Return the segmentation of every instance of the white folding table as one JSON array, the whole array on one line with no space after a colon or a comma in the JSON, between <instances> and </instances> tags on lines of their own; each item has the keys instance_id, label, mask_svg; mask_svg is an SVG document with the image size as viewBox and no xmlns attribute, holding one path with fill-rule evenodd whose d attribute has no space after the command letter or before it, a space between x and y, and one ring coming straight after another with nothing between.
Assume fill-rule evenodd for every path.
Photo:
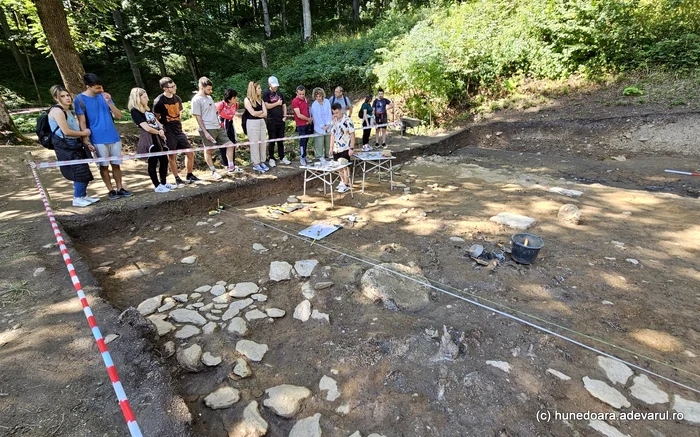
<instances>
[{"instance_id":1,"label":"white folding table","mask_svg":"<svg viewBox=\"0 0 700 437\"><path fill-rule=\"evenodd\" d=\"M340 164L335 161L326 161L326 165L321 166L319 162L318 165L310 165L300 166L299 168L304 169L304 189L303 194L306 195L306 190L307 182L317 179L323 181L324 197L330 190L332 207L334 207L334 195L333 184L340 178L339 171L352 165L349 161L347 164ZM349 187L349 192L353 198L352 182Z\"/></svg>"},{"instance_id":2,"label":"white folding table","mask_svg":"<svg viewBox=\"0 0 700 437\"><path fill-rule=\"evenodd\" d=\"M382 170L386 171L389 175L390 181L390 190L393 190L393 168L392 161L396 158L393 156L382 156L382 152L373 151L371 152L363 152L355 153L351 156L356 159L353 162L352 182L354 183L355 173L355 168L359 166L362 172L362 193L364 193L366 173L376 169L378 171L379 181L381 183Z\"/></svg>"}]
</instances>

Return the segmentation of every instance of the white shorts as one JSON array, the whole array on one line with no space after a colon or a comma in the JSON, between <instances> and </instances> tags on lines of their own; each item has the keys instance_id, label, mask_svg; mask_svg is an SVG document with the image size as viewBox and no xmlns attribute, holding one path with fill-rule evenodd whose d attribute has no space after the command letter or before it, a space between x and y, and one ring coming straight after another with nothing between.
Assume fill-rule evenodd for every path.
<instances>
[{"instance_id":1,"label":"white shorts","mask_svg":"<svg viewBox=\"0 0 700 437\"><path fill-rule=\"evenodd\" d=\"M102 158L121 157L122 153L122 145L121 141L113 143L101 144L92 144L95 148L97 157ZM111 159L110 161L98 162L99 166L108 167L110 163L113 165L121 165L122 163L121 159Z\"/></svg>"}]
</instances>

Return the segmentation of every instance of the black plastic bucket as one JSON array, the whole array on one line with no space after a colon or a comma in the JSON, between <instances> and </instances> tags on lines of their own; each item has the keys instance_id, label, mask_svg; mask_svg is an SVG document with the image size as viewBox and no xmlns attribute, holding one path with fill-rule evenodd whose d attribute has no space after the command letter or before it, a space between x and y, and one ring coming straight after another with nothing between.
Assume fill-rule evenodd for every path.
<instances>
[{"instance_id":1,"label":"black plastic bucket","mask_svg":"<svg viewBox=\"0 0 700 437\"><path fill-rule=\"evenodd\" d=\"M511 239L512 244L511 251L511 256L513 260L521 264L530 264L534 262L540 250L544 245L544 241L541 237L527 233L520 233L512 235ZM527 239L527 245L524 244Z\"/></svg>"}]
</instances>

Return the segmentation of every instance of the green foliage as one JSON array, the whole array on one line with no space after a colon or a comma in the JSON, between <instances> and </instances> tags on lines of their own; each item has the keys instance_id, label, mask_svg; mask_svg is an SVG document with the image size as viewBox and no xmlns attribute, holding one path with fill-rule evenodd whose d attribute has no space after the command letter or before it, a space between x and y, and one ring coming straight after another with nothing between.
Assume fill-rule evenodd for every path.
<instances>
[{"instance_id":1,"label":"green foliage","mask_svg":"<svg viewBox=\"0 0 700 437\"><path fill-rule=\"evenodd\" d=\"M12 115L15 126L19 132L24 134L31 133L35 133L36 129L36 121L40 114L41 113L32 113L28 114Z\"/></svg>"},{"instance_id":2,"label":"green foliage","mask_svg":"<svg viewBox=\"0 0 700 437\"><path fill-rule=\"evenodd\" d=\"M639 96L644 95L644 91L637 86L636 85L634 86L629 86L624 88L622 92L623 96Z\"/></svg>"},{"instance_id":3,"label":"green foliage","mask_svg":"<svg viewBox=\"0 0 700 437\"><path fill-rule=\"evenodd\" d=\"M0 92L7 108L10 110L18 109L27 105L27 101L24 98L8 88L0 85Z\"/></svg>"}]
</instances>

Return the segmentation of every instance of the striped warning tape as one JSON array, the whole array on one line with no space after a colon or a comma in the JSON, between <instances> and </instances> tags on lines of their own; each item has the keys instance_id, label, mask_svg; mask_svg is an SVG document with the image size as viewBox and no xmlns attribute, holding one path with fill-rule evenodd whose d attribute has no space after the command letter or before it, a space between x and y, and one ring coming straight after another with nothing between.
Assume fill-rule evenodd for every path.
<instances>
[{"instance_id":1,"label":"striped warning tape","mask_svg":"<svg viewBox=\"0 0 700 437\"><path fill-rule=\"evenodd\" d=\"M158 152L135 154L129 154L116 157L93 158L74 160L34 163L37 168L52 168L71 165L107 162L114 160L130 160L148 158L148 157L170 155L210 150L214 150L226 147L225 145L214 145L195 148L181 149ZM305 135L277 138L265 140L255 143L267 143L280 141L295 140L306 138L311 138L324 136L324 134L310 134ZM384 124L358 128L354 130L374 129L395 126L401 126L402 122L393 122ZM248 146L252 144L249 140L248 142L236 143L236 147Z\"/></svg>"},{"instance_id":2,"label":"striped warning tape","mask_svg":"<svg viewBox=\"0 0 700 437\"><path fill-rule=\"evenodd\" d=\"M103 360L106 366L108 374L131 435L134 437L142 437L141 431L137 423L118 375L112 359L87 300L72 262L66 245L50 207L42 185L38 177L35 163L30 162L30 166L40 194L58 245L75 289Z\"/></svg>"}]
</instances>

